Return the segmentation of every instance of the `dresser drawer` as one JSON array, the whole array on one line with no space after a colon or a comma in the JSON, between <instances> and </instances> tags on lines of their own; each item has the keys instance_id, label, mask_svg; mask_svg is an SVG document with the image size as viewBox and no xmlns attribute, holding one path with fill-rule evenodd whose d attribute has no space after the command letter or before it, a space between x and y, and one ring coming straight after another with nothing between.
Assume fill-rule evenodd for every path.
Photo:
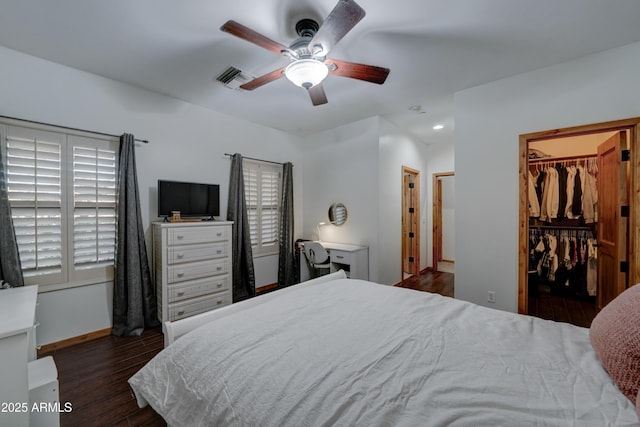
<instances>
[{"instance_id":1,"label":"dresser drawer","mask_svg":"<svg viewBox=\"0 0 640 427\"><path fill-rule=\"evenodd\" d=\"M330 261L334 263L349 264L350 264L350 252L339 250L331 249L330 252Z\"/></svg>"},{"instance_id":2,"label":"dresser drawer","mask_svg":"<svg viewBox=\"0 0 640 427\"><path fill-rule=\"evenodd\" d=\"M189 281L168 285L168 300L170 303L196 297L223 291L230 289L231 285L229 275L222 275Z\"/></svg>"},{"instance_id":3,"label":"dresser drawer","mask_svg":"<svg viewBox=\"0 0 640 427\"><path fill-rule=\"evenodd\" d=\"M168 304L168 316L170 321L178 320L187 317L207 311L222 307L231 304L231 291L225 291L223 292L178 302Z\"/></svg>"},{"instance_id":4,"label":"dresser drawer","mask_svg":"<svg viewBox=\"0 0 640 427\"><path fill-rule=\"evenodd\" d=\"M176 246L167 248L167 258L168 264L173 264L196 261L210 259L223 258L228 256L228 245L225 241L220 243L216 243L185 246Z\"/></svg>"},{"instance_id":5,"label":"dresser drawer","mask_svg":"<svg viewBox=\"0 0 640 427\"><path fill-rule=\"evenodd\" d=\"M230 271L230 263L228 258L217 261L200 261L189 263L173 265L168 267L168 283L174 283L205 277L225 274Z\"/></svg>"},{"instance_id":6,"label":"dresser drawer","mask_svg":"<svg viewBox=\"0 0 640 427\"><path fill-rule=\"evenodd\" d=\"M220 227L212 226L210 227L180 227L168 229L168 245L196 244L201 243L225 241L229 239L228 231L229 227Z\"/></svg>"}]
</instances>

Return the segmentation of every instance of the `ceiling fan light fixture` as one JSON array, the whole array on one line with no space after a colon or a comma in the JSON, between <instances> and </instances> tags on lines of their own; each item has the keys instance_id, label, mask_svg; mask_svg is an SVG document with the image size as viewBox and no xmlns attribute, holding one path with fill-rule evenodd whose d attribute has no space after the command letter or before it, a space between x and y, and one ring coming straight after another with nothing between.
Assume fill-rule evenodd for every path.
<instances>
[{"instance_id":1,"label":"ceiling fan light fixture","mask_svg":"<svg viewBox=\"0 0 640 427\"><path fill-rule=\"evenodd\" d=\"M289 80L297 86L308 89L315 86L323 81L327 76L329 71L327 66L323 62L313 59L302 59L293 62L288 65L285 70L284 73L288 80Z\"/></svg>"}]
</instances>

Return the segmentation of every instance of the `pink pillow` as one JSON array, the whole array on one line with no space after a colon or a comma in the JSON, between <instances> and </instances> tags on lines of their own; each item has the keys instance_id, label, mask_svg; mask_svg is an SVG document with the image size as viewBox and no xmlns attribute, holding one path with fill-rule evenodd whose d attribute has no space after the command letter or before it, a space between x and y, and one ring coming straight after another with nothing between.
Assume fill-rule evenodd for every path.
<instances>
[{"instance_id":1,"label":"pink pillow","mask_svg":"<svg viewBox=\"0 0 640 427\"><path fill-rule=\"evenodd\" d=\"M638 410L640 413L640 401L638 397L640 386L640 286L635 285L623 292L601 310L592 322L590 330L590 337L592 345L602 364L623 394L636 404Z\"/></svg>"}]
</instances>

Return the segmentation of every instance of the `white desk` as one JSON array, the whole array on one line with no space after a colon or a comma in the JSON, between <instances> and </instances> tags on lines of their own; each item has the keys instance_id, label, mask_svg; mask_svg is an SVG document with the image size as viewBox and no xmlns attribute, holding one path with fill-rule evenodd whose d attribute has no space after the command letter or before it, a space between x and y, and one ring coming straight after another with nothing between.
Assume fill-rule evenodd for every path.
<instances>
[{"instance_id":1,"label":"white desk","mask_svg":"<svg viewBox=\"0 0 640 427\"><path fill-rule=\"evenodd\" d=\"M369 276L368 247L350 244L327 242L320 241L329 254L330 260L330 274L343 269L349 278L360 279L368 280ZM304 252L304 241L301 245L300 262L300 280L305 281L311 279L311 271Z\"/></svg>"}]
</instances>

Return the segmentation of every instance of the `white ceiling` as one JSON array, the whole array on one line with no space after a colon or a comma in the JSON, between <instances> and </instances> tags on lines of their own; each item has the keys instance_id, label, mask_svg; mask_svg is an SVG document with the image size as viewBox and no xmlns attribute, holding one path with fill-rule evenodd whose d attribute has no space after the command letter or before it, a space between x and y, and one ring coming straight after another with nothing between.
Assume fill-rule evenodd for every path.
<instances>
[{"instance_id":1,"label":"white ceiling","mask_svg":"<svg viewBox=\"0 0 640 427\"><path fill-rule=\"evenodd\" d=\"M640 40L640 0L356 0L368 15L330 52L329 57L391 68L390 75L383 86L330 75L324 83L329 104L313 107L306 92L283 78L253 91L230 90L214 80L230 64L256 77L286 64L287 60L261 48L218 30L223 23L232 19L286 46L296 37L293 27L302 16L321 20L333 9L338 0L239 0L222 2L217 0L118 0L98 1L76 0L0 0L0 44L19 51L154 91L267 126L302 135L316 132L375 115L384 117L430 144L453 140L453 92L463 89ZM446 126L439 132L431 128L438 122ZM410 106L422 106L420 111L410 111Z\"/></svg>"}]
</instances>

